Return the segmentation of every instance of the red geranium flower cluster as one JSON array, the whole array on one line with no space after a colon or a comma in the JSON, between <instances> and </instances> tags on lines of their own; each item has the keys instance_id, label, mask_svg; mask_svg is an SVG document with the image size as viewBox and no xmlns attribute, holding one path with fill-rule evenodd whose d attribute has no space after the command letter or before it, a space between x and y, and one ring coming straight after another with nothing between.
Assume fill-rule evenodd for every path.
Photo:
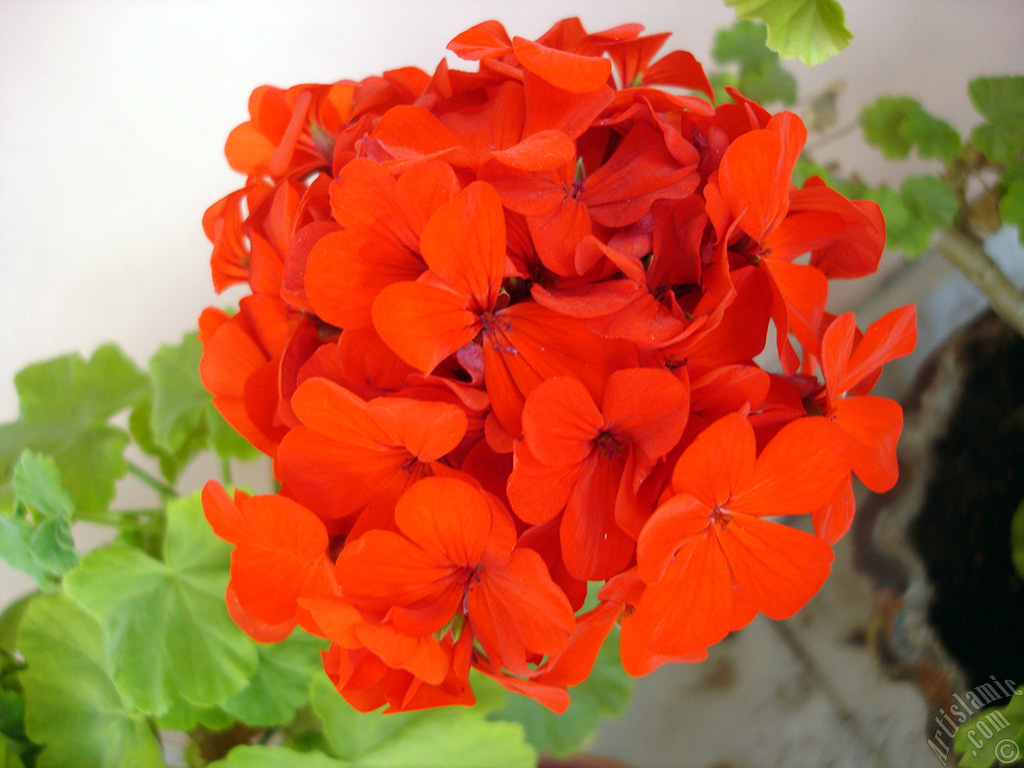
<instances>
[{"instance_id":1,"label":"red geranium flower cluster","mask_svg":"<svg viewBox=\"0 0 1024 768\"><path fill-rule=\"evenodd\" d=\"M815 178L796 189L790 179L807 132L793 113L772 114L738 94L717 107L702 67L685 51L654 58L668 35L643 36L637 24L589 34L572 18L530 42L489 21L459 34L448 47L478 71L400 69L358 82L257 89L250 100L251 119L230 133L226 156L247 184L211 207L205 218L216 288L245 281L252 289L234 316L211 308L201 317L202 377L228 421L273 459L280 492L250 497L209 483L203 503L216 533L235 545L228 602L237 623L258 640L282 639L298 624L330 641L324 666L340 692L357 708L400 710L473 702L468 672L472 667L560 712L569 704L566 688L586 679L603 638L619 623L622 663L639 676L666 662L702 660L707 648L762 613L777 620L792 615L819 589L853 513L852 474L877 492L893 486L902 413L894 402L868 394L886 361L908 353L915 343L914 308L897 309L860 333L851 314L834 317L825 311L829 280L860 277L876 270L885 237L878 206L845 198ZM757 364L771 324L776 334L774 372ZM774 518L810 514L813 535ZM595 607L583 608L589 586L602 583Z\"/></svg>"}]
</instances>

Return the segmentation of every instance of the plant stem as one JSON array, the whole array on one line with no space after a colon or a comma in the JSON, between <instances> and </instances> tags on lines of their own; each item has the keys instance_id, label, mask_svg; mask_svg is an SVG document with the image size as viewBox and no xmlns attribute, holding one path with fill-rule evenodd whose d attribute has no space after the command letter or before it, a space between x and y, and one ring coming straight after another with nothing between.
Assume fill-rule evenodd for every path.
<instances>
[{"instance_id":1,"label":"plant stem","mask_svg":"<svg viewBox=\"0 0 1024 768\"><path fill-rule=\"evenodd\" d=\"M933 242L935 248L982 292L998 315L1024 337L1024 293L1013 284L994 260L984 251L981 240L973 232L969 232L960 227L954 227L940 232Z\"/></svg>"},{"instance_id":2,"label":"plant stem","mask_svg":"<svg viewBox=\"0 0 1024 768\"><path fill-rule=\"evenodd\" d=\"M821 136L812 141L808 142L804 150L807 159L811 159L810 154L835 141L853 132L861 127L859 120L855 120L829 133Z\"/></svg>"},{"instance_id":3,"label":"plant stem","mask_svg":"<svg viewBox=\"0 0 1024 768\"><path fill-rule=\"evenodd\" d=\"M179 496L178 492L172 487L129 460L127 464L129 472L138 479L158 492L163 497L175 497Z\"/></svg>"},{"instance_id":4,"label":"plant stem","mask_svg":"<svg viewBox=\"0 0 1024 768\"><path fill-rule=\"evenodd\" d=\"M74 519L100 524L118 526L123 522L124 518L139 517L146 517L153 518L163 514L163 509L158 507L142 509L111 510L92 512L77 512Z\"/></svg>"}]
</instances>

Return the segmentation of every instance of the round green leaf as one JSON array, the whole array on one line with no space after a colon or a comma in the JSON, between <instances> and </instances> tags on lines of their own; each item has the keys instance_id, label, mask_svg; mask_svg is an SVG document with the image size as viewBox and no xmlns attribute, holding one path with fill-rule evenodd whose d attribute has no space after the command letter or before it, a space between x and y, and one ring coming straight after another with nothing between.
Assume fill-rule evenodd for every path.
<instances>
[{"instance_id":1,"label":"round green leaf","mask_svg":"<svg viewBox=\"0 0 1024 768\"><path fill-rule=\"evenodd\" d=\"M537 759L536 752L525 740L522 726L517 723L489 721L476 708L450 707L415 712L384 715L380 712L359 713L346 703L326 677L320 675L313 683L311 698L313 709L323 722L325 739L333 755L349 762L355 768L525 768L534 768Z\"/></svg>"},{"instance_id":2,"label":"round green leaf","mask_svg":"<svg viewBox=\"0 0 1024 768\"><path fill-rule=\"evenodd\" d=\"M726 0L727 4L733 7L738 18L760 20L768 26L767 45L785 59L800 58L806 65L813 66L823 62L835 55L848 45L853 36L845 25L845 16L841 5L834 0Z\"/></svg>"},{"instance_id":3,"label":"round green leaf","mask_svg":"<svg viewBox=\"0 0 1024 768\"><path fill-rule=\"evenodd\" d=\"M201 707L220 705L246 685L258 662L255 644L237 628L227 613L223 598L228 580L229 546L214 536L206 523L198 497L194 496L168 504L164 563L128 545L116 544L92 551L65 579L66 591L100 620L107 640L107 654L115 683L127 702L141 711L158 715L167 712L178 696Z\"/></svg>"},{"instance_id":4,"label":"round green leaf","mask_svg":"<svg viewBox=\"0 0 1024 768\"><path fill-rule=\"evenodd\" d=\"M224 709L248 725L256 727L269 727L283 725L291 721L297 709L309 702L309 688L314 676L323 674L320 651L326 649L325 642L299 629L283 642L258 646L259 664L248 685L223 704Z\"/></svg>"},{"instance_id":5,"label":"round green leaf","mask_svg":"<svg viewBox=\"0 0 1024 768\"><path fill-rule=\"evenodd\" d=\"M921 158L932 158L947 162L952 161L961 151L960 135L949 124L927 113L916 100L908 97L883 96L862 110L859 119L867 141L880 149L885 157L892 159L904 159L915 147Z\"/></svg>"},{"instance_id":6,"label":"round green leaf","mask_svg":"<svg viewBox=\"0 0 1024 768\"><path fill-rule=\"evenodd\" d=\"M52 457L37 453L27 449L22 454L17 465L14 469L13 481L15 491L20 501L38 512L45 519L57 518L70 521L73 511L73 503L70 497L61 486L61 475L56 463Z\"/></svg>"},{"instance_id":7,"label":"round green leaf","mask_svg":"<svg viewBox=\"0 0 1024 768\"><path fill-rule=\"evenodd\" d=\"M199 375L199 365L202 354L202 346L193 332L185 335L181 343L175 346L163 345L149 361L149 367L153 378L152 425L153 436L158 446L172 453L178 450L188 441L191 434L204 428L204 408L211 398L201 383Z\"/></svg>"},{"instance_id":8,"label":"round green leaf","mask_svg":"<svg viewBox=\"0 0 1024 768\"><path fill-rule=\"evenodd\" d=\"M122 430L108 426L106 422L112 415L135 405L148 391L148 381L125 354L114 345L99 347L87 363L77 352L26 367L15 376L15 385L18 392L20 417L17 422L0 427L0 497L8 496L13 467L26 447L52 455L60 469L63 486L71 496L80 512L105 510L114 498L114 483L128 471L122 454L129 438Z\"/></svg>"},{"instance_id":9,"label":"round green leaf","mask_svg":"<svg viewBox=\"0 0 1024 768\"><path fill-rule=\"evenodd\" d=\"M971 81L968 86L969 95L976 109L986 118L987 122L975 128L972 134L972 140L989 159L998 162L1010 162L1024 150L1024 76L981 77Z\"/></svg>"},{"instance_id":10,"label":"round green leaf","mask_svg":"<svg viewBox=\"0 0 1024 768\"><path fill-rule=\"evenodd\" d=\"M108 673L101 629L85 611L62 594L36 597L29 606L21 624L19 645L28 667L21 675L25 701L25 726L28 736L43 747L36 761L36 768L160 768L164 765L157 740L145 719L127 710Z\"/></svg>"},{"instance_id":11,"label":"round green leaf","mask_svg":"<svg viewBox=\"0 0 1024 768\"><path fill-rule=\"evenodd\" d=\"M716 85L733 85L746 96L761 103L778 102L789 104L796 102L797 86L794 76L783 68L778 54L766 46L767 31L764 25L749 21L737 21L731 28L720 30L715 37L713 55L717 62L724 64L734 62L739 65L739 75L726 82L716 75Z\"/></svg>"},{"instance_id":12,"label":"round green leaf","mask_svg":"<svg viewBox=\"0 0 1024 768\"><path fill-rule=\"evenodd\" d=\"M145 392L148 382L129 357L115 345L109 344L97 349L87 363L77 352L26 367L15 376L15 383L19 396L19 409L22 419L29 423L75 425L104 422L108 417L134 404L139 396Z\"/></svg>"},{"instance_id":13,"label":"round green leaf","mask_svg":"<svg viewBox=\"0 0 1024 768\"><path fill-rule=\"evenodd\" d=\"M35 594L29 594L6 606L0 614L0 651L14 653L17 647L16 641L21 622L30 603L34 598Z\"/></svg>"}]
</instances>

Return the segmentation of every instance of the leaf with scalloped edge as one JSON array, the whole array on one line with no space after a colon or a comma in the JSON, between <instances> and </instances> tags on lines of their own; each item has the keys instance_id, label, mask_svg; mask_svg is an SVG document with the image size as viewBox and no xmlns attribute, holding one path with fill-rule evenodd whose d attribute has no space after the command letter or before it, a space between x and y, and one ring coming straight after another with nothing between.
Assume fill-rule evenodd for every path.
<instances>
[{"instance_id":1,"label":"leaf with scalloped edge","mask_svg":"<svg viewBox=\"0 0 1024 768\"><path fill-rule=\"evenodd\" d=\"M845 24L845 14L840 4L834 0L726 0L727 5L733 6L739 19L754 19L764 22L768 28L767 45L785 59L799 58L810 67L822 63L838 53L848 45L853 36Z\"/></svg>"},{"instance_id":2,"label":"leaf with scalloped edge","mask_svg":"<svg viewBox=\"0 0 1024 768\"><path fill-rule=\"evenodd\" d=\"M968 84L968 92L975 109L986 118L987 122L976 127L972 133L972 141L991 161L1006 163L1013 161L1024 149L1024 76L977 77Z\"/></svg>"},{"instance_id":3,"label":"leaf with scalloped edge","mask_svg":"<svg viewBox=\"0 0 1024 768\"><path fill-rule=\"evenodd\" d=\"M781 65L779 55L766 46L766 29L763 24L740 20L728 29L720 30L716 33L712 55L719 64L736 64L740 70L734 78L730 73L716 73L712 75L716 88L731 84L745 96L762 104L778 102L788 105L796 102L797 90L796 78ZM716 98L720 101L728 101L730 97L721 92Z\"/></svg>"},{"instance_id":4,"label":"leaf with scalloped edge","mask_svg":"<svg viewBox=\"0 0 1024 768\"><path fill-rule=\"evenodd\" d=\"M51 592L58 587L50 572L35 560L31 551L31 542L34 528L26 516L16 511L10 515L0 514L0 555L9 565L33 578L41 589Z\"/></svg>"},{"instance_id":5,"label":"leaf with scalloped edge","mask_svg":"<svg viewBox=\"0 0 1024 768\"><path fill-rule=\"evenodd\" d=\"M904 159L915 149L921 158L950 162L959 155L961 148L960 135L948 123L927 113L918 101L909 97L882 96L863 108L859 118L866 141L880 149L885 157L891 159Z\"/></svg>"},{"instance_id":6,"label":"leaf with scalloped edge","mask_svg":"<svg viewBox=\"0 0 1024 768\"><path fill-rule=\"evenodd\" d=\"M73 501L61 485L61 474L53 458L25 449L14 471L13 483L16 497L35 520L36 524L28 543L29 555L44 569L55 576L61 576L78 563L78 553L71 535L71 526L73 511Z\"/></svg>"},{"instance_id":7,"label":"leaf with scalloped edge","mask_svg":"<svg viewBox=\"0 0 1024 768\"><path fill-rule=\"evenodd\" d=\"M909 257L918 256L927 249L932 235L937 229L951 225L958 210L958 204L955 194L939 177L925 175L907 177L898 191L888 187L865 187L860 190L860 196L878 202L886 221L886 246L893 248L899 248Z\"/></svg>"},{"instance_id":8,"label":"leaf with scalloped edge","mask_svg":"<svg viewBox=\"0 0 1024 768\"><path fill-rule=\"evenodd\" d=\"M486 720L485 713L475 708L451 707L385 715L380 712L360 713L347 704L324 675L313 681L311 700L314 711L321 718L328 747L334 756L350 762L353 768L502 768L534 768L537 759L536 752L525 740L522 726L517 723Z\"/></svg>"},{"instance_id":9,"label":"leaf with scalloped edge","mask_svg":"<svg viewBox=\"0 0 1024 768\"><path fill-rule=\"evenodd\" d=\"M126 707L109 675L101 628L89 614L63 594L36 597L29 606L21 624L18 646L28 665L21 675L25 699L25 727L28 736L43 748L36 760L36 768L164 768L160 747L146 719Z\"/></svg>"},{"instance_id":10,"label":"leaf with scalloped edge","mask_svg":"<svg viewBox=\"0 0 1024 768\"><path fill-rule=\"evenodd\" d=\"M195 333L186 333L178 344L161 346L148 362L153 384L151 395L131 413L130 430L144 452L159 457L162 473L169 482L174 482L187 464L203 449L210 448L223 458L253 459L260 454L227 423L212 405L212 397L202 384L199 374L202 347Z\"/></svg>"},{"instance_id":11,"label":"leaf with scalloped edge","mask_svg":"<svg viewBox=\"0 0 1024 768\"><path fill-rule=\"evenodd\" d=\"M258 664L255 646L230 619L223 600L228 580L230 546L216 537L207 525L198 494L167 504L167 528L163 563L133 547L118 543L92 551L64 580L67 593L99 619L106 635L108 659L116 685L127 702L142 712L157 715L167 712L179 697L202 708L219 705L244 687Z\"/></svg>"},{"instance_id":12,"label":"leaf with scalloped edge","mask_svg":"<svg viewBox=\"0 0 1024 768\"><path fill-rule=\"evenodd\" d=\"M25 367L15 377L20 416L17 421L0 426L0 504L9 506L13 496L13 469L26 447L52 456L60 469L63 485L80 511L100 511L106 509L114 497L114 483L128 471L123 453L129 439L125 431L106 423L116 413L134 406L148 389L148 380L117 346L107 345L97 349L87 362L77 352Z\"/></svg>"},{"instance_id":13,"label":"leaf with scalloped edge","mask_svg":"<svg viewBox=\"0 0 1024 768\"><path fill-rule=\"evenodd\" d=\"M328 643L297 628L291 636L278 643L258 644L259 664L248 685L230 698L222 705L225 710L249 726L260 727L281 726L291 721L298 708L309 702L309 688L314 676L324 674L320 651L326 649Z\"/></svg>"},{"instance_id":14,"label":"leaf with scalloped edge","mask_svg":"<svg viewBox=\"0 0 1024 768\"><path fill-rule=\"evenodd\" d=\"M1005 706L987 706L958 727L954 734L954 747L958 755L958 765L964 768L989 768L994 765L999 766L1020 765L1018 758L1024 755L1024 687L1018 687Z\"/></svg>"}]
</instances>

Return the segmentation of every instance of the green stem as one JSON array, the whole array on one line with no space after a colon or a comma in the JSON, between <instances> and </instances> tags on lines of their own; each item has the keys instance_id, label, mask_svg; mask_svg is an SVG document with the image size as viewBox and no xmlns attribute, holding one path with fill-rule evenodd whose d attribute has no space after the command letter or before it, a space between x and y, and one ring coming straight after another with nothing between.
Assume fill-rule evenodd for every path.
<instances>
[{"instance_id":1,"label":"green stem","mask_svg":"<svg viewBox=\"0 0 1024 768\"><path fill-rule=\"evenodd\" d=\"M933 243L935 248L970 280L985 296L996 313L1009 325L1024 337L1024 293L1013 284L994 260L984 251L981 240L972 232L964 231L960 226L941 231Z\"/></svg>"},{"instance_id":2,"label":"green stem","mask_svg":"<svg viewBox=\"0 0 1024 768\"><path fill-rule=\"evenodd\" d=\"M99 524L118 526L127 518L154 518L164 515L164 510L158 506L153 508L97 511L76 513L75 519Z\"/></svg>"},{"instance_id":3,"label":"green stem","mask_svg":"<svg viewBox=\"0 0 1024 768\"><path fill-rule=\"evenodd\" d=\"M158 492L161 496L170 497L179 497L178 492L172 487L129 460L127 463L129 472L138 479Z\"/></svg>"},{"instance_id":4,"label":"green stem","mask_svg":"<svg viewBox=\"0 0 1024 768\"><path fill-rule=\"evenodd\" d=\"M854 120L844 126L807 143L804 152L808 159L810 154L819 149L858 130L861 126L859 120Z\"/></svg>"},{"instance_id":5,"label":"green stem","mask_svg":"<svg viewBox=\"0 0 1024 768\"><path fill-rule=\"evenodd\" d=\"M226 489L233 486L233 478L230 461L229 457L221 456L221 463L222 483Z\"/></svg>"}]
</instances>

